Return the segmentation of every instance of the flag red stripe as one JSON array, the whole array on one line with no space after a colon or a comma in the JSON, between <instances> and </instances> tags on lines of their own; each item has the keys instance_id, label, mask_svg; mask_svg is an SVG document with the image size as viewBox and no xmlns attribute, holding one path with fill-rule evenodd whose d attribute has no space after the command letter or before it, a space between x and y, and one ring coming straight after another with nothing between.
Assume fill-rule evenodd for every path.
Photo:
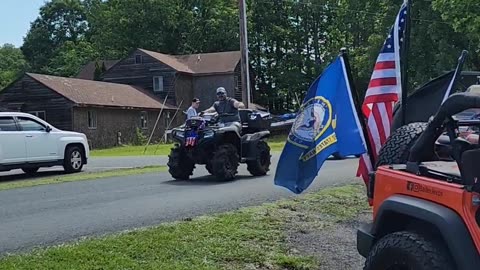
<instances>
[{"instance_id":1,"label":"flag red stripe","mask_svg":"<svg viewBox=\"0 0 480 270\"><path fill-rule=\"evenodd\" d=\"M372 79L369 84L368 88L370 88L382 86L393 86L397 85L397 79L395 78L380 78L376 79Z\"/></svg>"},{"instance_id":2,"label":"flag red stripe","mask_svg":"<svg viewBox=\"0 0 480 270\"><path fill-rule=\"evenodd\" d=\"M374 70L389 69L394 69L395 67L395 61L386 61L382 62L377 62L375 65Z\"/></svg>"},{"instance_id":3,"label":"flag red stripe","mask_svg":"<svg viewBox=\"0 0 480 270\"><path fill-rule=\"evenodd\" d=\"M365 97L364 104L378 103L381 102L393 102L398 101L398 95L395 93L388 93L390 94L385 94L370 96Z\"/></svg>"},{"instance_id":4,"label":"flag red stripe","mask_svg":"<svg viewBox=\"0 0 480 270\"><path fill-rule=\"evenodd\" d=\"M394 106L393 102L388 103L384 104L386 105L387 115L389 118L389 122L392 123L393 121L393 106Z\"/></svg>"},{"instance_id":5,"label":"flag red stripe","mask_svg":"<svg viewBox=\"0 0 480 270\"><path fill-rule=\"evenodd\" d=\"M383 124L382 117L382 116L378 107L378 103L377 103L373 105L372 111L375 122L376 123L379 136L381 145L383 145L385 142L387 137L385 133L385 128Z\"/></svg>"}]
</instances>

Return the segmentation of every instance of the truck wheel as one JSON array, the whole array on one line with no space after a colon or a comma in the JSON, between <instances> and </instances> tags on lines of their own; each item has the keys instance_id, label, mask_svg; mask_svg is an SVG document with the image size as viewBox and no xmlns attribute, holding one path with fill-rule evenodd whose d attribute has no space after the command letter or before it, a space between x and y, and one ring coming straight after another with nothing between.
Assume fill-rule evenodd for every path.
<instances>
[{"instance_id":1,"label":"truck wheel","mask_svg":"<svg viewBox=\"0 0 480 270\"><path fill-rule=\"evenodd\" d=\"M181 147L175 147L177 148L172 148L170 153L168 162L167 164L169 168L169 172L174 179L181 180L188 180L193 173L195 166L192 160L189 159Z\"/></svg>"},{"instance_id":2,"label":"truck wheel","mask_svg":"<svg viewBox=\"0 0 480 270\"><path fill-rule=\"evenodd\" d=\"M254 176L261 176L266 175L269 170L269 167L271 163L270 147L268 145L265 141L259 141L257 145L257 149L256 158L255 160L247 161L247 168L250 173Z\"/></svg>"},{"instance_id":3,"label":"truck wheel","mask_svg":"<svg viewBox=\"0 0 480 270\"><path fill-rule=\"evenodd\" d=\"M219 147L214 154L212 161L212 170L214 175L220 180L232 180L235 176L237 174L237 170L239 165L239 156L236 147L230 144L224 144Z\"/></svg>"},{"instance_id":4,"label":"truck wheel","mask_svg":"<svg viewBox=\"0 0 480 270\"><path fill-rule=\"evenodd\" d=\"M23 171L27 174L32 175L36 173L39 169L39 167L24 167L26 168L22 168L22 172Z\"/></svg>"},{"instance_id":5,"label":"truck wheel","mask_svg":"<svg viewBox=\"0 0 480 270\"><path fill-rule=\"evenodd\" d=\"M79 172L82 170L84 163L84 154L81 148L77 146L68 146L65 152L64 160L63 164L64 170L68 173L74 173Z\"/></svg>"},{"instance_id":6,"label":"truck wheel","mask_svg":"<svg viewBox=\"0 0 480 270\"><path fill-rule=\"evenodd\" d=\"M393 132L379 151L378 160L375 167L376 168L383 165L401 164L405 164L408 160L411 148L417 140L427 127L428 123L420 122L414 122L401 127Z\"/></svg>"},{"instance_id":7,"label":"truck wheel","mask_svg":"<svg viewBox=\"0 0 480 270\"><path fill-rule=\"evenodd\" d=\"M422 236L412 232L403 231L390 234L385 236L376 243L366 260L364 270L386 270L401 269L436 270L441 270L454 269L452 261L444 246L441 243L433 242Z\"/></svg>"}]
</instances>

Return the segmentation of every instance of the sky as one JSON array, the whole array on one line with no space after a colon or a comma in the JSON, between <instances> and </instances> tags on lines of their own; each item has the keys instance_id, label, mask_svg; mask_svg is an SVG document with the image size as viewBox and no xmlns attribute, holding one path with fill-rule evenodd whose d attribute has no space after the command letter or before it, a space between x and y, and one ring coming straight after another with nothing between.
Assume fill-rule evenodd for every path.
<instances>
[{"instance_id":1,"label":"sky","mask_svg":"<svg viewBox=\"0 0 480 270\"><path fill-rule=\"evenodd\" d=\"M23 39L30 27L30 23L38 17L39 13L39 9L47 0L0 0L0 46L6 43L9 43L19 47L23 44Z\"/></svg>"}]
</instances>

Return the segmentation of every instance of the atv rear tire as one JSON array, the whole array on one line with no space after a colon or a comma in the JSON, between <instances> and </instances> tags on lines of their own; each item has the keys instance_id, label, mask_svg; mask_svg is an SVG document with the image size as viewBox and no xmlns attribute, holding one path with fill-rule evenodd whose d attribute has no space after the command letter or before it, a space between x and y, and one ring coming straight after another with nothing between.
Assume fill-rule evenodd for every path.
<instances>
[{"instance_id":1,"label":"atv rear tire","mask_svg":"<svg viewBox=\"0 0 480 270\"><path fill-rule=\"evenodd\" d=\"M174 179L181 180L188 180L193 173L195 166L194 162L186 155L183 149L179 147L171 148L171 153L170 153L168 162L167 164L169 168L169 172Z\"/></svg>"},{"instance_id":2,"label":"atv rear tire","mask_svg":"<svg viewBox=\"0 0 480 270\"><path fill-rule=\"evenodd\" d=\"M213 174L217 179L222 180L232 180L236 176L239 163L239 156L237 150L235 146L231 144L225 144L218 147L214 154L212 161L212 170Z\"/></svg>"},{"instance_id":3,"label":"atv rear tire","mask_svg":"<svg viewBox=\"0 0 480 270\"><path fill-rule=\"evenodd\" d=\"M428 123L420 122L414 122L401 127L394 131L387 140L379 152L378 159L375 168L384 165L401 164L405 164L408 160L411 148L417 140L427 127Z\"/></svg>"},{"instance_id":4,"label":"atv rear tire","mask_svg":"<svg viewBox=\"0 0 480 270\"><path fill-rule=\"evenodd\" d=\"M257 144L257 149L256 158L255 160L247 161L247 168L250 173L254 176L261 176L266 175L269 170L269 169L271 162L270 148L268 144L264 141L259 141Z\"/></svg>"},{"instance_id":5,"label":"atv rear tire","mask_svg":"<svg viewBox=\"0 0 480 270\"><path fill-rule=\"evenodd\" d=\"M435 270L441 270L454 269L452 261L445 247L442 243L434 242L419 234L406 231L400 231L385 236L376 243L366 259L364 270L377 270L400 269Z\"/></svg>"}]
</instances>

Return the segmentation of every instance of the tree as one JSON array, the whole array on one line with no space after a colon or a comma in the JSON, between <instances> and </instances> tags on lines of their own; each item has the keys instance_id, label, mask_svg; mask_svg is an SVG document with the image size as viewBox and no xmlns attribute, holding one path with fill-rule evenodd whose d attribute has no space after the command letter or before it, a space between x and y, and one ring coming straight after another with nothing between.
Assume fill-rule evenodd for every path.
<instances>
[{"instance_id":1,"label":"tree","mask_svg":"<svg viewBox=\"0 0 480 270\"><path fill-rule=\"evenodd\" d=\"M24 43L21 49L27 60L30 63L32 70L37 72L48 69L55 69L55 67L47 67L52 58L57 54L59 49L67 42L71 42L75 43L82 39L88 30L88 24L86 20L86 16L85 9L81 0L52 0L40 8L40 16L32 23L29 31L24 39Z\"/></svg>"},{"instance_id":2,"label":"tree","mask_svg":"<svg viewBox=\"0 0 480 270\"><path fill-rule=\"evenodd\" d=\"M26 61L20 49L15 47L10 44L5 44L0 47L0 91L5 87L12 82L26 70L28 66Z\"/></svg>"},{"instance_id":3,"label":"tree","mask_svg":"<svg viewBox=\"0 0 480 270\"><path fill-rule=\"evenodd\" d=\"M68 77L77 75L81 68L91 60L98 57L98 55L92 44L85 40L81 40L77 42L69 41L65 42L57 51L54 57L51 58L47 66L46 66L41 70L45 73L60 76Z\"/></svg>"}]
</instances>

